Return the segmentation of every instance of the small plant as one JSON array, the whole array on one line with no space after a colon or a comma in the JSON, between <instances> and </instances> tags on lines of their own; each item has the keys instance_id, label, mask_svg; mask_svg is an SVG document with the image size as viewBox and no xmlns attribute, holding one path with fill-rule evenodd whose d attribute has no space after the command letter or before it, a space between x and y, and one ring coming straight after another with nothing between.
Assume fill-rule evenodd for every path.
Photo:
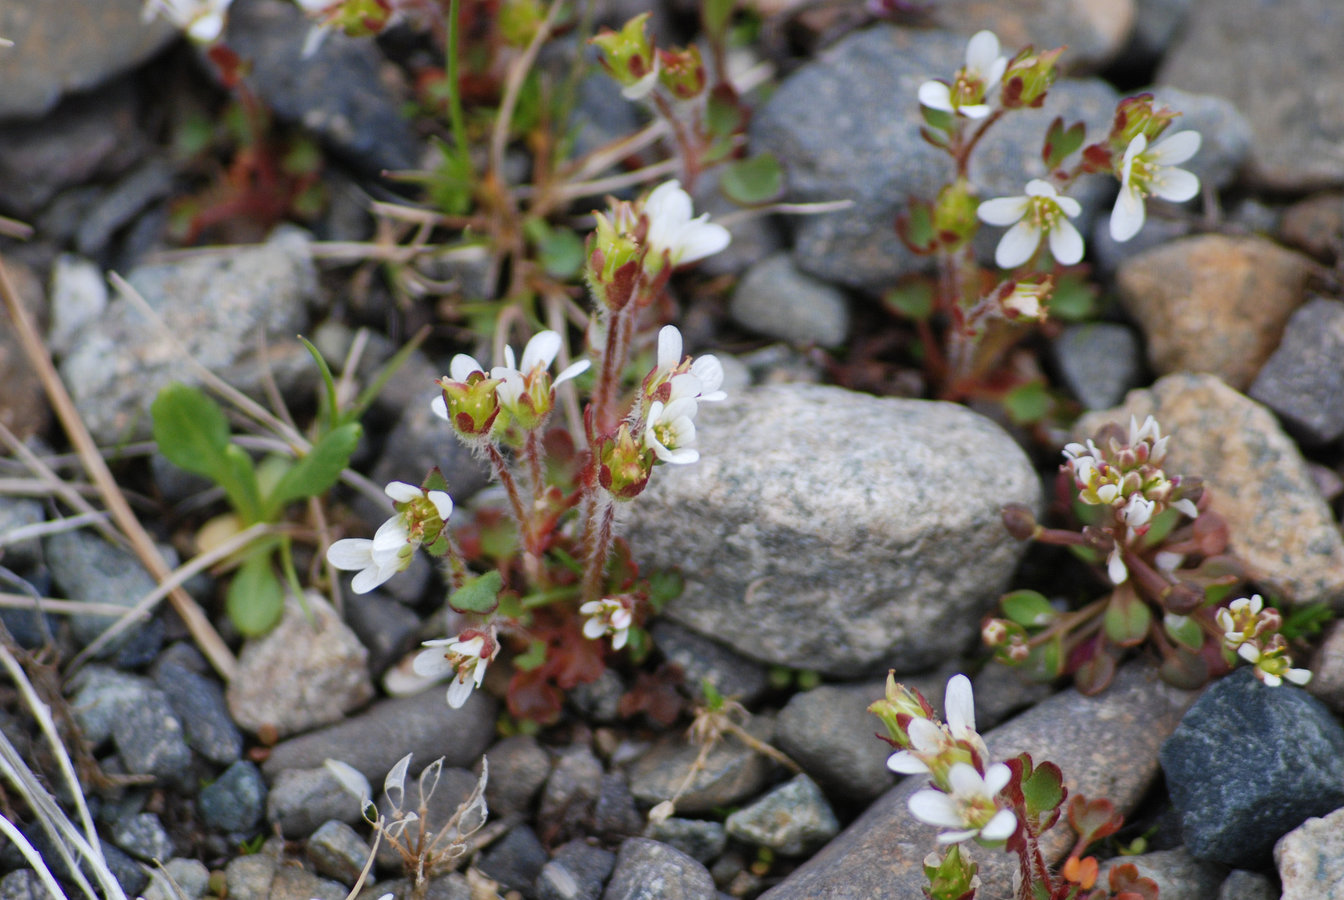
<instances>
[{"instance_id":1,"label":"small plant","mask_svg":"<svg viewBox=\"0 0 1344 900\"><path fill-rule=\"evenodd\" d=\"M889 677L884 698L869 707L889 731L886 740L896 748L887 766L900 775L927 775L931 785L908 798L909 811L916 819L942 829L936 840L947 850L930 854L924 861L925 896L933 900L973 900L979 890L978 866L962 848L972 839L984 846L1017 854L1021 879L1016 896L1021 900L1157 900L1158 888L1152 880L1140 877L1132 862L1115 866L1109 872L1109 890L1095 886L1099 868L1095 858L1083 855L1091 844L1118 831L1124 819L1108 800L1069 796L1060 767L1050 762L1035 763L1027 752L1004 762L993 762L975 724L971 681L959 673L948 681L945 698L946 722L939 722L926 698ZM1058 822L1062 812L1078 838L1059 872L1050 870L1040 845L1041 836Z\"/></svg>"},{"instance_id":2,"label":"small plant","mask_svg":"<svg viewBox=\"0 0 1344 900\"><path fill-rule=\"evenodd\" d=\"M1111 681L1118 659L1129 648L1147 645L1160 654L1163 679L1190 688L1229 670L1238 656L1256 666L1256 676L1273 686L1285 678L1301 685L1311 676L1306 670L1292 668L1281 615L1257 596L1220 605L1243 582L1243 566L1228 550L1228 527L1211 509L1199 478L1168 476L1163 467L1169 439L1150 415L1141 425L1132 417L1127 431L1112 422L1085 443L1065 446L1060 489L1077 493L1074 508L1085 523L1079 531L1045 528L1025 506L1011 505L1002 512L1005 526L1015 537L1068 547L1076 556L1104 570L1112 591L1078 610L1060 611L1038 592L1023 589L1006 595L999 601L1003 616L985 621L981 635L999 659L1045 681L1070 673L1083 693L1098 693Z\"/></svg>"}]
</instances>

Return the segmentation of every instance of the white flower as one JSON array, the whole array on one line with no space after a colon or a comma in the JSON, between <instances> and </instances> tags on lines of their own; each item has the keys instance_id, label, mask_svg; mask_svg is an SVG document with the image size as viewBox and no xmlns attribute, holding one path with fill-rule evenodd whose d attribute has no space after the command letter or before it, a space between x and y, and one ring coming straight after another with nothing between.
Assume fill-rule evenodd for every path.
<instances>
[{"instance_id":1,"label":"white flower","mask_svg":"<svg viewBox=\"0 0 1344 900\"><path fill-rule=\"evenodd\" d=\"M1137 530L1149 523L1156 508L1156 502L1145 498L1142 494L1136 493L1131 496L1129 501L1120 512L1120 517L1131 530ZM1131 531L1131 536L1136 532Z\"/></svg>"},{"instance_id":2,"label":"white flower","mask_svg":"<svg viewBox=\"0 0 1344 900\"><path fill-rule=\"evenodd\" d=\"M515 368L515 358L512 348L506 345L504 349L505 363L491 369L489 377L502 380L495 392L501 404L511 410L516 409L521 395L537 379L548 370L557 355L562 343L562 338L556 331L546 330L538 333L531 338L524 349L521 366ZM551 383L552 388L583 373L592 363L585 359L573 363L565 368Z\"/></svg>"},{"instance_id":3,"label":"white flower","mask_svg":"<svg viewBox=\"0 0 1344 900\"><path fill-rule=\"evenodd\" d=\"M1007 784L1011 777L1010 769L1003 763L992 764L983 777L972 765L958 761L948 772L949 793L932 789L918 791L909 798L908 806L912 814L925 823L952 830L938 835L938 841L945 844L958 843L974 837L991 842L1007 840L1016 831L1017 821L1012 810L998 808L995 797Z\"/></svg>"},{"instance_id":4,"label":"white flower","mask_svg":"<svg viewBox=\"0 0 1344 900\"><path fill-rule=\"evenodd\" d=\"M723 226L710 222L708 214L692 219L692 200L675 179L654 189L645 202L643 209L648 221L647 242L652 253L667 252L669 262L673 267L693 262L723 250L730 243L731 235Z\"/></svg>"},{"instance_id":5,"label":"white flower","mask_svg":"<svg viewBox=\"0 0 1344 900\"><path fill-rule=\"evenodd\" d=\"M699 452L693 446L696 436L693 418L698 410L696 401L689 397L682 397L665 404L661 401L654 401L649 408L644 436L645 449L652 449L657 458L667 463L679 465L695 463L699 458Z\"/></svg>"},{"instance_id":6,"label":"white flower","mask_svg":"<svg viewBox=\"0 0 1344 900\"><path fill-rule=\"evenodd\" d=\"M447 704L453 708L460 708L466 701L474 688L480 686L484 679L488 663L499 653L499 646L493 635L476 632L466 632L454 638L425 641L422 646L428 648L417 655L412 666L416 674L426 677L435 678L451 675L453 679L447 691Z\"/></svg>"},{"instance_id":7,"label":"white flower","mask_svg":"<svg viewBox=\"0 0 1344 900\"><path fill-rule=\"evenodd\" d=\"M1164 138L1149 148L1147 138L1141 134L1134 137L1124 153L1118 173L1121 180L1121 187L1110 220L1111 237L1118 242L1128 241L1141 230L1145 219L1144 198L1150 195L1173 202L1184 202L1194 197L1200 190L1200 181L1193 173L1175 166L1193 157L1200 147L1201 137L1197 131L1182 131Z\"/></svg>"},{"instance_id":8,"label":"white flower","mask_svg":"<svg viewBox=\"0 0 1344 900\"><path fill-rule=\"evenodd\" d=\"M384 492L397 503L407 505L381 525L372 539L344 539L334 542L327 550L327 561L337 569L357 572L351 583L354 591L360 594L373 590L410 565L414 550L420 545L428 519L438 517L432 532L437 535L453 510L453 502L448 493L441 491L427 491L403 482L390 482Z\"/></svg>"},{"instance_id":9,"label":"white flower","mask_svg":"<svg viewBox=\"0 0 1344 900\"><path fill-rule=\"evenodd\" d=\"M979 204L977 216L987 224L998 226L1013 226L1004 235L996 249L995 262L1002 269L1012 269L1028 261L1036 251L1043 233L1047 235L1050 250L1056 261L1064 265L1073 265L1082 259L1084 245L1080 233L1068 219L1077 217L1081 211L1081 205L1072 198L1058 194L1053 185L1043 179L1034 179L1027 184L1024 195L991 199Z\"/></svg>"},{"instance_id":10,"label":"white flower","mask_svg":"<svg viewBox=\"0 0 1344 900\"><path fill-rule=\"evenodd\" d=\"M665 379L672 380L672 394L668 402L686 396L705 402L717 402L726 399L726 394L721 388L724 377L723 367L719 360L709 353L692 359L689 370L685 372L682 335L675 325L667 325L659 330L657 349L656 364L650 386L655 387ZM692 376L693 381L681 376Z\"/></svg>"},{"instance_id":11,"label":"white flower","mask_svg":"<svg viewBox=\"0 0 1344 900\"><path fill-rule=\"evenodd\" d=\"M147 22L160 14L168 19L177 27L183 29L192 40L202 43L211 43L217 40L223 32L227 10L233 0L146 0L142 13L142 19Z\"/></svg>"},{"instance_id":12,"label":"white flower","mask_svg":"<svg viewBox=\"0 0 1344 900\"><path fill-rule=\"evenodd\" d=\"M593 641L610 632L613 636L612 647L616 650L621 650L628 640L629 630L633 622L632 610L625 598L602 598L604 599L585 602L579 609L581 615L589 616L583 627L584 636Z\"/></svg>"},{"instance_id":13,"label":"white flower","mask_svg":"<svg viewBox=\"0 0 1344 900\"><path fill-rule=\"evenodd\" d=\"M932 80L922 83L918 90L918 100L924 107L957 114L973 119L984 118L990 114L991 108L983 102L964 104L959 100L973 97L983 100L998 86L1008 63L1007 57L1000 54L1000 45L997 36L992 31L984 30L974 35L967 44L965 66L958 72L955 85L951 86L942 81Z\"/></svg>"},{"instance_id":14,"label":"white flower","mask_svg":"<svg viewBox=\"0 0 1344 900\"><path fill-rule=\"evenodd\" d=\"M895 752L888 758L888 769L901 774L920 774L932 771L926 761L937 758L956 741L967 741L982 758L988 755L983 740L976 730L973 689L970 681L964 674L956 674L949 679L944 696L945 727L922 717L912 719L907 727L907 735L910 740L910 749Z\"/></svg>"}]
</instances>

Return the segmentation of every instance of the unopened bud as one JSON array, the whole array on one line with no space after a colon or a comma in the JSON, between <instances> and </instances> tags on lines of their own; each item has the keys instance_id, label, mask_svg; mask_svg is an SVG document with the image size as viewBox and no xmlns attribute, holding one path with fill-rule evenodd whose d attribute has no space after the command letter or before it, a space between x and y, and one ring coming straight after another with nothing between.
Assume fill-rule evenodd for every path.
<instances>
[{"instance_id":1,"label":"unopened bud","mask_svg":"<svg viewBox=\"0 0 1344 900\"><path fill-rule=\"evenodd\" d=\"M1001 515L1004 526L1011 536L1018 540L1026 541L1033 538L1039 530L1039 526L1032 511L1023 504L1009 504L1003 508Z\"/></svg>"},{"instance_id":2,"label":"unopened bud","mask_svg":"<svg viewBox=\"0 0 1344 900\"><path fill-rule=\"evenodd\" d=\"M698 96L704 91L707 81L707 74L698 48L693 45L678 51L658 51L660 66L658 76L658 81L680 100L689 100Z\"/></svg>"},{"instance_id":3,"label":"unopened bud","mask_svg":"<svg viewBox=\"0 0 1344 900\"><path fill-rule=\"evenodd\" d=\"M1205 593L1197 586L1187 582L1182 582L1168 588L1161 598L1164 607L1170 612L1177 615L1188 615L1194 612L1205 600Z\"/></svg>"},{"instance_id":4,"label":"unopened bud","mask_svg":"<svg viewBox=\"0 0 1344 900\"><path fill-rule=\"evenodd\" d=\"M1057 63L1065 48L1061 47L1038 54L1031 46L1022 50L1009 64L1002 78L1002 103L1005 108L1040 107L1050 87L1058 76Z\"/></svg>"}]
</instances>

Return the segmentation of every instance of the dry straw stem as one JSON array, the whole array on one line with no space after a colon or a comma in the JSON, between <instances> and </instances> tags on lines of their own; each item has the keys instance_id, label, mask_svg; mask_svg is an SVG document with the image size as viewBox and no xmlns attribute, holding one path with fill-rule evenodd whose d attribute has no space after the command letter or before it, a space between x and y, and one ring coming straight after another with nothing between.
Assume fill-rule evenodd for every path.
<instances>
[{"instance_id":1,"label":"dry straw stem","mask_svg":"<svg viewBox=\"0 0 1344 900\"><path fill-rule=\"evenodd\" d=\"M54 409L91 480L95 483L112 519L130 542L136 555L154 577L161 581L171 578L171 570L116 484L92 437L82 421L41 339L18 297L4 264L0 260L0 292L26 355L41 379ZM231 679L236 669L236 659L199 606L187 592L177 586L169 595L174 608L183 620L199 647L219 674L227 680Z\"/></svg>"}]
</instances>

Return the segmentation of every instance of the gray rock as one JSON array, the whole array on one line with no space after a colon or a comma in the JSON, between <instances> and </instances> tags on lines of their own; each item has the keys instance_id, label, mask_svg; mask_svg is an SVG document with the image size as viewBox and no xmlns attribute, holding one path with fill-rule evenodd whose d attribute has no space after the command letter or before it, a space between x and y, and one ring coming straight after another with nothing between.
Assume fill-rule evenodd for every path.
<instances>
[{"instance_id":1,"label":"gray rock","mask_svg":"<svg viewBox=\"0 0 1344 900\"><path fill-rule=\"evenodd\" d=\"M149 679L95 664L81 671L74 682L75 693L72 699L72 708L82 736L93 748L111 738L113 723L124 715L131 707L144 704L149 691L155 688Z\"/></svg>"},{"instance_id":2,"label":"gray rock","mask_svg":"<svg viewBox=\"0 0 1344 900\"><path fill-rule=\"evenodd\" d=\"M305 57L301 50L312 26L310 20L295 5L274 0L252 0L232 5L226 37L227 45L250 63L246 83L278 118L303 125L351 164L370 171L413 168L419 161L419 146L409 120L399 112L403 99L391 90L379 70L384 61L375 42L347 37L332 28L316 51Z\"/></svg>"},{"instance_id":3,"label":"gray rock","mask_svg":"<svg viewBox=\"0 0 1344 900\"><path fill-rule=\"evenodd\" d=\"M358 798L346 791L335 777L324 767L306 769L286 769L271 780L271 788L266 798L266 819L288 839L306 838L328 821L333 820L351 824L362 820Z\"/></svg>"},{"instance_id":4,"label":"gray rock","mask_svg":"<svg viewBox=\"0 0 1344 900\"><path fill-rule=\"evenodd\" d=\"M882 730L877 719L867 711L867 706L883 697L883 686L877 684L839 687L824 686L795 694L779 714L775 743L817 783L833 794L849 801L871 802L891 787L895 778L885 765L892 748L868 737ZM852 740L837 740L837 735L853 735Z\"/></svg>"},{"instance_id":5,"label":"gray rock","mask_svg":"<svg viewBox=\"0 0 1344 900\"><path fill-rule=\"evenodd\" d=\"M817 784L805 775L800 774L753 803L729 815L725 823L726 832L730 837L748 844L768 848L784 856L804 856L818 849L840 832L839 822Z\"/></svg>"},{"instance_id":6,"label":"gray rock","mask_svg":"<svg viewBox=\"0 0 1344 900\"><path fill-rule=\"evenodd\" d=\"M647 837L669 845L706 865L710 864L722 854L727 844L727 835L724 825L716 821L670 817L661 821L651 823Z\"/></svg>"},{"instance_id":7,"label":"gray rock","mask_svg":"<svg viewBox=\"0 0 1344 900\"><path fill-rule=\"evenodd\" d=\"M51 535L44 539L43 546L53 580L69 599L79 602L108 604L129 608L156 588L157 583L132 553L113 545L97 534L86 531L69 531ZM79 614L70 617L71 631L80 646L89 644L117 621L115 616ZM142 625L133 627L111 643L99 656L106 657L129 645L153 638Z\"/></svg>"},{"instance_id":8,"label":"gray rock","mask_svg":"<svg viewBox=\"0 0 1344 900\"><path fill-rule=\"evenodd\" d=\"M729 313L737 323L750 330L767 337L791 342L832 347L843 343L849 331L849 316L846 298L839 289L799 271L787 253L778 253L752 265L738 283L729 306Z\"/></svg>"},{"instance_id":9,"label":"gray rock","mask_svg":"<svg viewBox=\"0 0 1344 900\"><path fill-rule=\"evenodd\" d=\"M1193 93L1174 87L1158 85L1152 88L1155 101L1180 113L1179 117L1170 125L1166 134L1173 134L1183 130L1196 130L1202 138L1198 153L1180 166L1198 176L1204 189L1220 191L1233 185L1243 169L1252 149L1253 135L1251 124L1234 101L1215 94Z\"/></svg>"},{"instance_id":10,"label":"gray rock","mask_svg":"<svg viewBox=\"0 0 1344 900\"><path fill-rule=\"evenodd\" d=\"M723 195L719 185L723 169L715 167L701 173L692 191L695 212L709 214L715 222L727 216L735 216L731 225L732 241L726 249L695 264L695 271L706 276L738 275L755 262L780 251L784 244L784 230L773 217L757 215L741 216L743 210Z\"/></svg>"},{"instance_id":11,"label":"gray rock","mask_svg":"<svg viewBox=\"0 0 1344 900\"><path fill-rule=\"evenodd\" d=\"M1037 763L1048 759L1060 766L1072 791L1090 797L1108 797L1123 814L1133 809L1158 773L1158 749L1195 695L1160 683L1152 670L1137 663L1122 667L1111 687L1099 697L1085 697L1069 688L985 735L991 756L998 761L1027 751ZM925 882L921 861L936 845L935 830L908 815L907 799L927 783L926 779L910 776L886 793L834 840L777 885L762 895L762 900L845 900L856 896L918 897ZM1017 856L1001 853L976 853L985 897L1011 896ZM1074 837L1065 824L1046 833L1042 847L1049 863L1058 863L1071 848ZM1096 753L1096 734L1107 734L1107 752Z\"/></svg>"},{"instance_id":12,"label":"gray rock","mask_svg":"<svg viewBox=\"0 0 1344 900\"><path fill-rule=\"evenodd\" d=\"M1117 323L1094 322L1065 326L1053 343L1054 354L1064 382L1086 409L1103 409L1115 405L1122 400L1126 391L1138 385L1144 368L1143 354L1138 337L1131 328Z\"/></svg>"},{"instance_id":13,"label":"gray rock","mask_svg":"<svg viewBox=\"0 0 1344 900\"><path fill-rule=\"evenodd\" d=\"M532 802L551 773L551 758L532 735L514 735L495 743L486 752L492 774L486 786L485 798L492 815L524 814L530 810Z\"/></svg>"},{"instance_id":14,"label":"gray rock","mask_svg":"<svg viewBox=\"0 0 1344 900\"><path fill-rule=\"evenodd\" d=\"M936 14L939 22L955 29L965 38L982 29L991 29L1004 40L1003 52L1010 58L1028 41L1041 51L1063 45L1068 48L1060 62L1069 72L1095 71L1108 63L1119 53L1135 24L1136 16L1135 1L1125 0L1087 9L1069 0L1037 0L1031 3L987 4L971 0L947 0L939 4ZM953 58L951 65L960 64L964 51Z\"/></svg>"},{"instance_id":15,"label":"gray rock","mask_svg":"<svg viewBox=\"0 0 1344 900\"><path fill-rule=\"evenodd\" d=\"M537 819L542 825L542 837L551 844L568 837L580 836L585 830L592 827L594 807L599 794L604 773L603 766L588 746L577 742L560 753L542 792Z\"/></svg>"},{"instance_id":16,"label":"gray rock","mask_svg":"<svg viewBox=\"0 0 1344 900\"><path fill-rule=\"evenodd\" d=\"M342 720L347 713L367 702L375 693L366 666L367 652L351 630L320 594L309 590L302 605L292 597L286 601L284 614L279 624L265 637L248 640L239 656L237 672L227 688L226 697L230 713L239 726L255 733L264 726L272 726L281 737Z\"/></svg>"},{"instance_id":17,"label":"gray rock","mask_svg":"<svg viewBox=\"0 0 1344 900\"><path fill-rule=\"evenodd\" d=\"M1214 683L1190 710L1162 749L1161 760L1172 802L1179 813L1186 846L1197 859L1236 865L1268 865L1275 841L1312 815L1323 815L1344 805L1344 730L1321 704L1303 690L1287 685L1271 688L1258 681L1248 667Z\"/></svg>"},{"instance_id":18,"label":"gray rock","mask_svg":"<svg viewBox=\"0 0 1344 900\"><path fill-rule=\"evenodd\" d=\"M1055 685L1027 680L1020 670L992 660L972 677L974 689L976 720L979 730L984 731L997 725L1021 711L1042 701L1055 692ZM944 672L938 677L942 683L925 696L942 711L941 697L947 679L952 673ZM911 686L919 689L917 679L901 679Z\"/></svg>"},{"instance_id":19,"label":"gray rock","mask_svg":"<svg viewBox=\"0 0 1344 900\"><path fill-rule=\"evenodd\" d=\"M265 783L256 765L249 760L239 760L230 765L213 783L202 789L198 799L198 809L202 819L207 825L229 833L251 833L261 821L268 800Z\"/></svg>"},{"instance_id":20,"label":"gray rock","mask_svg":"<svg viewBox=\"0 0 1344 900\"><path fill-rule=\"evenodd\" d=\"M191 762L191 752L186 742L182 725L163 692L155 687L147 687L138 702L121 707L120 714L111 721L111 736L125 770L131 774L152 775L157 783L184 787L189 781L187 769Z\"/></svg>"},{"instance_id":21,"label":"gray rock","mask_svg":"<svg viewBox=\"0 0 1344 900\"><path fill-rule=\"evenodd\" d=\"M595 832L607 839L615 839L637 835L642 831L645 823L639 812L625 776L618 772L604 774L600 780L593 808L593 824Z\"/></svg>"},{"instance_id":22,"label":"gray rock","mask_svg":"<svg viewBox=\"0 0 1344 900\"><path fill-rule=\"evenodd\" d=\"M1132 414L1141 421L1151 413L1172 438L1164 466L1166 473L1202 476L1214 495L1218 513L1228 522L1232 545L1262 586L1294 605L1320 601L1337 602L1344 594L1344 544L1333 516L1313 482L1295 443L1283 432L1269 411L1209 375L1175 374L1160 379L1150 389L1130 392L1123 407L1087 415L1075 424L1075 437L1092 436L1105 422L1127 423Z\"/></svg>"},{"instance_id":23,"label":"gray rock","mask_svg":"<svg viewBox=\"0 0 1344 900\"><path fill-rule=\"evenodd\" d=\"M173 842L158 816L152 813L146 812L120 818L110 827L109 836L116 846L135 858L148 862L169 860L173 854Z\"/></svg>"},{"instance_id":24,"label":"gray rock","mask_svg":"<svg viewBox=\"0 0 1344 900\"><path fill-rule=\"evenodd\" d=\"M450 873L430 880L425 896L425 900L474 900L475 896L471 886L463 875L457 872ZM413 885L410 879L402 878L394 880L365 885L357 896L357 900L377 900L387 893L392 893L394 900L414 900Z\"/></svg>"},{"instance_id":25,"label":"gray rock","mask_svg":"<svg viewBox=\"0 0 1344 900\"><path fill-rule=\"evenodd\" d=\"M705 758L701 767L676 801L676 811L685 814L706 813L718 807L736 804L755 794L766 785L775 764L735 738L728 736L715 745ZM699 754L699 747L678 736L666 736L656 743L632 765L629 775L632 794L642 803L651 806L672 798L682 786ZM744 726L758 740L769 742L774 732L774 719L759 714Z\"/></svg>"},{"instance_id":26,"label":"gray rock","mask_svg":"<svg viewBox=\"0 0 1344 900\"><path fill-rule=\"evenodd\" d=\"M108 303L108 290L101 267L92 261L72 254L60 254L53 265L49 292L51 323L48 333L48 343L54 353L62 355L71 349L73 336L82 326L103 314Z\"/></svg>"},{"instance_id":27,"label":"gray rock","mask_svg":"<svg viewBox=\"0 0 1344 900\"><path fill-rule=\"evenodd\" d=\"M312 360L294 337L308 325L304 304L316 294L316 276L304 236L287 228L262 245L210 250L168 262L135 268L127 278L196 361L245 393L260 397L264 366L271 366L282 393L306 395L303 385L316 383ZM111 444L151 435L149 408L159 389L173 380L199 386L200 380L178 349L134 310L126 299L118 298L110 304L105 314L79 330L72 339L73 349L60 364L60 372L84 421L98 442ZM256 351L259 331L268 345L268 361L259 360Z\"/></svg>"},{"instance_id":28,"label":"gray rock","mask_svg":"<svg viewBox=\"0 0 1344 900\"><path fill-rule=\"evenodd\" d=\"M1223 882L1222 867L1197 860L1183 847L1130 856L1115 857L1103 864L1098 879L1098 884L1107 885L1108 872L1115 864L1132 863L1136 867L1140 876L1151 879L1157 884L1161 900L1217 900L1220 886Z\"/></svg>"},{"instance_id":29,"label":"gray rock","mask_svg":"<svg viewBox=\"0 0 1344 900\"><path fill-rule=\"evenodd\" d=\"M308 769L321 767L326 758L338 759L358 769L373 785L381 784L388 770L408 752L426 764L443 754L445 767L474 767L493 736L496 705L483 691L474 691L463 708L456 710L447 707L442 689L435 687L411 697L377 702L365 711L326 728L277 744L262 768L268 779L274 780L286 769ZM387 740L387 735L396 735L396 741ZM358 803L350 800L351 809Z\"/></svg>"},{"instance_id":30,"label":"gray rock","mask_svg":"<svg viewBox=\"0 0 1344 900\"><path fill-rule=\"evenodd\" d=\"M143 22L141 0L108 0L93 7L76 0L51 0L35 6L13 0L0 4L0 33L15 43L0 56L0 81L7 86L0 104L0 120L39 118L51 110L63 94L88 90L150 58L176 37L177 31L166 21Z\"/></svg>"},{"instance_id":31,"label":"gray rock","mask_svg":"<svg viewBox=\"0 0 1344 900\"><path fill-rule=\"evenodd\" d=\"M243 746L242 734L229 716L222 689L218 683L175 663L165 663L158 666L155 672L155 684L163 691L184 727L188 745L206 759L218 764L227 765L240 759Z\"/></svg>"},{"instance_id":32,"label":"gray rock","mask_svg":"<svg viewBox=\"0 0 1344 900\"><path fill-rule=\"evenodd\" d=\"M604 883L614 867L615 854L576 839L559 847L553 858L543 866L536 880L535 889L538 900L599 900Z\"/></svg>"},{"instance_id":33,"label":"gray rock","mask_svg":"<svg viewBox=\"0 0 1344 900\"><path fill-rule=\"evenodd\" d=\"M1024 549L1001 527L1000 508L1008 502L1038 505L1041 486L1023 451L998 426L963 407L947 403L877 398L823 386L782 385L755 389L702 409L697 423L702 455L697 465L659 470L638 503L630 504L624 531L637 559L651 568L681 568L686 580L686 591L668 606L664 615L764 662L806 668L841 677L856 675L879 660L895 659L908 671L958 653L975 636L977 619L1002 588Z\"/></svg>"},{"instance_id":34,"label":"gray rock","mask_svg":"<svg viewBox=\"0 0 1344 900\"><path fill-rule=\"evenodd\" d=\"M1338 809L1323 817L1308 819L1277 842L1274 849L1274 857L1283 887L1282 900L1336 900L1344 896L1344 839L1341 828L1344 823L1344 809Z\"/></svg>"},{"instance_id":35,"label":"gray rock","mask_svg":"<svg viewBox=\"0 0 1344 900\"><path fill-rule=\"evenodd\" d=\"M1133 32L1128 46L1120 57L1127 62L1151 65L1163 56L1185 20L1193 0L1135 0L1136 13Z\"/></svg>"},{"instance_id":36,"label":"gray rock","mask_svg":"<svg viewBox=\"0 0 1344 900\"><path fill-rule=\"evenodd\" d=\"M151 874L151 878L144 895L145 900L200 900L206 893L210 876L210 870L199 860L183 858L174 858L165 863L162 871L155 869Z\"/></svg>"},{"instance_id":37,"label":"gray rock","mask_svg":"<svg viewBox=\"0 0 1344 900\"><path fill-rule=\"evenodd\" d=\"M1344 9L1331 0L1292 0L1268 7L1253 0L1195 0L1186 23L1158 73L1158 84L1222 96L1235 103L1250 121L1254 134L1248 173L1256 185L1277 190L1300 191L1344 182L1344 149L1339 122L1344 121L1344 96L1322 87L1344 78L1344 63L1338 53L1337 36L1344 31Z\"/></svg>"},{"instance_id":38,"label":"gray rock","mask_svg":"<svg viewBox=\"0 0 1344 900\"><path fill-rule=\"evenodd\" d=\"M752 148L774 151L787 173L787 198L793 202L853 200L855 205L841 212L805 217L797 221L794 257L800 269L829 282L874 290L886 289L900 274L925 267L899 241L891 225L907 209L909 197L931 200L952 175L950 159L921 140L917 89L929 77L947 77L965 56L965 38L948 32L876 27L845 37L785 80L754 116L749 132ZM1008 116L987 135L977 152L970 177L984 198L1019 194L1027 180L1044 174L1038 151L1042 134L1056 115L1086 123L1095 141L1108 132L1118 95L1102 81L1059 80L1042 108ZM1072 194L1086 207L1079 224L1083 233L1113 180L1080 180ZM984 245L989 253L998 239L997 230L995 236Z\"/></svg>"},{"instance_id":39,"label":"gray rock","mask_svg":"<svg viewBox=\"0 0 1344 900\"><path fill-rule=\"evenodd\" d=\"M63 897L48 890L36 871L28 868L14 870L0 878L0 900L64 900Z\"/></svg>"},{"instance_id":40,"label":"gray rock","mask_svg":"<svg viewBox=\"0 0 1344 900\"><path fill-rule=\"evenodd\" d=\"M348 893L348 888L341 884L321 878L301 868L290 866L281 866L275 872L270 888L269 900L344 900Z\"/></svg>"},{"instance_id":41,"label":"gray rock","mask_svg":"<svg viewBox=\"0 0 1344 900\"><path fill-rule=\"evenodd\" d=\"M2 496L0 500L0 550L4 555L4 565L12 571L23 571L36 567L41 561L41 544L38 538L16 539L15 530L45 522L46 518L42 504L37 500L22 497Z\"/></svg>"},{"instance_id":42,"label":"gray rock","mask_svg":"<svg viewBox=\"0 0 1344 900\"><path fill-rule=\"evenodd\" d=\"M319 875L347 884L354 884L369 856L370 850L369 844L348 824L333 820L323 824L311 835L305 845L305 852Z\"/></svg>"},{"instance_id":43,"label":"gray rock","mask_svg":"<svg viewBox=\"0 0 1344 900\"><path fill-rule=\"evenodd\" d=\"M371 675L375 680L416 646L418 632L422 624L420 616L414 611L379 592L364 594L351 594L345 598L345 620L361 644L368 652L367 666Z\"/></svg>"},{"instance_id":44,"label":"gray rock","mask_svg":"<svg viewBox=\"0 0 1344 900\"><path fill-rule=\"evenodd\" d=\"M279 867L276 859L266 854L253 854L234 858L225 867L225 879L227 894L233 900L268 900L271 894L271 886Z\"/></svg>"},{"instance_id":45,"label":"gray rock","mask_svg":"<svg viewBox=\"0 0 1344 900\"><path fill-rule=\"evenodd\" d=\"M175 174L170 164L162 159L150 159L109 187L83 219L75 235L75 246L80 253L89 256L102 256L115 233L136 219L147 207L169 196L175 188Z\"/></svg>"},{"instance_id":46,"label":"gray rock","mask_svg":"<svg viewBox=\"0 0 1344 900\"><path fill-rule=\"evenodd\" d=\"M657 648L667 661L679 667L688 686L696 693L707 679L721 695L747 705L754 703L769 687L765 667L712 640L674 623L659 619L650 626L650 634Z\"/></svg>"},{"instance_id":47,"label":"gray rock","mask_svg":"<svg viewBox=\"0 0 1344 900\"><path fill-rule=\"evenodd\" d=\"M1344 623L1337 619L1326 626L1322 638L1309 667L1314 675L1306 686L1307 691L1321 701L1337 715L1344 714Z\"/></svg>"},{"instance_id":48,"label":"gray rock","mask_svg":"<svg viewBox=\"0 0 1344 900\"><path fill-rule=\"evenodd\" d=\"M626 686L620 674L607 667L595 680L578 684L566 694L566 700L588 721L601 724L610 724L621 718L620 707L621 700L626 692Z\"/></svg>"},{"instance_id":49,"label":"gray rock","mask_svg":"<svg viewBox=\"0 0 1344 900\"><path fill-rule=\"evenodd\" d=\"M533 886L549 856L542 844L530 827L520 824L509 830L507 834L488 848L477 865L483 874L497 882L506 890L516 890L531 895Z\"/></svg>"},{"instance_id":50,"label":"gray rock","mask_svg":"<svg viewBox=\"0 0 1344 900\"><path fill-rule=\"evenodd\" d=\"M1268 877L1262 873L1238 869L1228 874L1219 889L1218 900L1280 900L1280 894Z\"/></svg>"},{"instance_id":51,"label":"gray rock","mask_svg":"<svg viewBox=\"0 0 1344 900\"><path fill-rule=\"evenodd\" d=\"M1329 443L1344 434L1344 409L1338 401L1344 393L1344 304L1318 296L1296 310L1290 318L1278 348L1265 363L1250 388L1250 396L1275 412L1291 431L1307 443L1315 445Z\"/></svg>"},{"instance_id":52,"label":"gray rock","mask_svg":"<svg viewBox=\"0 0 1344 900\"><path fill-rule=\"evenodd\" d=\"M708 871L694 859L667 845L643 838L632 838L621 844L610 880L602 896L603 900L710 900L716 896L714 883Z\"/></svg>"}]
</instances>

